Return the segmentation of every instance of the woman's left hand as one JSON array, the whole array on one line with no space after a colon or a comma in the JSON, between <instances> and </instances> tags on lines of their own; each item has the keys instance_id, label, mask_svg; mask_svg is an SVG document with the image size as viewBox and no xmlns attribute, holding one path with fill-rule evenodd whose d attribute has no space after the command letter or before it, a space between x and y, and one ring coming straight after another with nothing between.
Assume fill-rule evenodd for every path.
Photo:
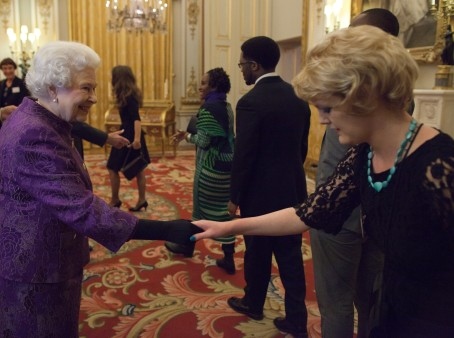
<instances>
[{"instance_id":1,"label":"woman's left hand","mask_svg":"<svg viewBox=\"0 0 454 338\"><path fill-rule=\"evenodd\" d=\"M118 149L121 149L122 147L129 146L130 143L128 139L120 135L124 132L123 128L122 130L120 130L109 133L107 138L106 143Z\"/></svg>"}]
</instances>

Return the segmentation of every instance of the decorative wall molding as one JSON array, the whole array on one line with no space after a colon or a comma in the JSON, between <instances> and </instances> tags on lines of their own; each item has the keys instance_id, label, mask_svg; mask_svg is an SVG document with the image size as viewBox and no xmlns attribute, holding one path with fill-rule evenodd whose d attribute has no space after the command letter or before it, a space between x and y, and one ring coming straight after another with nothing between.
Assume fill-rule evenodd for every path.
<instances>
[{"instance_id":1,"label":"decorative wall molding","mask_svg":"<svg viewBox=\"0 0 454 338\"><path fill-rule=\"evenodd\" d=\"M318 25L323 17L324 13L324 8L325 0L316 0L316 4L317 20Z\"/></svg>"},{"instance_id":2,"label":"decorative wall molding","mask_svg":"<svg viewBox=\"0 0 454 338\"><path fill-rule=\"evenodd\" d=\"M433 90L427 89L415 89L414 93L415 109L413 115L419 122L429 125L442 130L443 131L454 137L454 116L452 113L452 108L454 104L454 90L447 90L437 89Z\"/></svg>"},{"instance_id":3,"label":"decorative wall molding","mask_svg":"<svg viewBox=\"0 0 454 338\"><path fill-rule=\"evenodd\" d=\"M178 70L181 75L179 88L180 92L179 98L176 102L177 128L185 130L191 117L198 111L201 103L198 92L198 86L203 70L202 60L203 60L204 41L202 28L204 8L204 0L181 0L180 24L179 29L183 34L180 37L184 52L176 54L180 56L179 61Z\"/></svg>"},{"instance_id":4,"label":"decorative wall molding","mask_svg":"<svg viewBox=\"0 0 454 338\"><path fill-rule=\"evenodd\" d=\"M8 28L9 24L9 18L11 14L12 2L12 0L0 0L0 12L1 20L3 24L3 29L5 30Z\"/></svg>"},{"instance_id":5,"label":"decorative wall molding","mask_svg":"<svg viewBox=\"0 0 454 338\"><path fill-rule=\"evenodd\" d=\"M191 32L191 36L192 40L194 40L195 34L195 30L197 25L199 13L200 13L200 9L197 3L197 0L192 0L188 5L188 24Z\"/></svg>"},{"instance_id":6,"label":"decorative wall molding","mask_svg":"<svg viewBox=\"0 0 454 338\"><path fill-rule=\"evenodd\" d=\"M47 34L49 21L51 16L52 4L52 0L38 0L38 5L39 13L41 17L43 30L45 34Z\"/></svg>"},{"instance_id":7,"label":"decorative wall molding","mask_svg":"<svg viewBox=\"0 0 454 338\"><path fill-rule=\"evenodd\" d=\"M186 89L186 96L182 98L181 99L181 103L185 105L200 105L200 100L197 89L197 84L194 67L191 67L191 70L188 83Z\"/></svg>"}]
</instances>

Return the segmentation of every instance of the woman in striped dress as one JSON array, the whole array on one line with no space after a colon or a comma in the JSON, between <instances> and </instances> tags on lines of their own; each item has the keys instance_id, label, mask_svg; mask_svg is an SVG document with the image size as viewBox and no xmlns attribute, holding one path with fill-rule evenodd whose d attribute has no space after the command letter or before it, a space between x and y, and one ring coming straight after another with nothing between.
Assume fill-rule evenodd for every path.
<instances>
[{"instance_id":1,"label":"woman in striped dress","mask_svg":"<svg viewBox=\"0 0 454 338\"><path fill-rule=\"evenodd\" d=\"M196 145L196 163L193 190L193 211L192 220L206 219L220 221L226 221L231 219L227 210L227 205L230 198L230 174L233 157L234 141L234 120L233 111L230 104L226 101L226 97L231 87L229 77L222 68L214 68L203 75L199 89L200 98L204 101L197 114L197 132L179 131L171 137L173 141L178 143L184 139L188 142ZM230 274L235 274L235 269L233 257L235 237L231 236L216 239L222 243L224 258L216 260L217 265ZM191 257L195 247L181 246L167 241L166 246L169 251Z\"/></svg>"}]
</instances>

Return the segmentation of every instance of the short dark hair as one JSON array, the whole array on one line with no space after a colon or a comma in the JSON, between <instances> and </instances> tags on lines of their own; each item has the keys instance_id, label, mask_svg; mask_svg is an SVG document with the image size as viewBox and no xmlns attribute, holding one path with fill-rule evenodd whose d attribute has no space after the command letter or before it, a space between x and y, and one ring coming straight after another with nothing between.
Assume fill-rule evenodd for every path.
<instances>
[{"instance_id":1,"label":"short dark hair","mask_svg":"<svg viewBox=\"0 0 454 338\"><path fill-rule=\"evenodd\" d=\"M275 68L278 62L279 62L280 54L279 46L277 44L274 40L268 37L264 36L257 36L247 40L241 45L241 49L243 56L246 60L254 61L261 65L265 69L270 69Z\"/></svg>"},{"instance_id":2,"label":"short dark hair","mask_svg":"<svg viewBox=\"0 0 454 338\"><path fill-rule=\"evenodd\" d=\"M14 60L8 57L9 58L4 58L0 63L0 68L4 66L5 65L11 65L15 68L13 69L17 69L17 65L14 61Z\"/></svg>"},{"instance_id":3,"label":"short dark hair","mask_svg":"<svg viewBox=\"0 0 454 338\"><path fill-rule=\"evenodd\" d=\"M371 8L360 13L361 16L363 14L367 16L367 24L377 27L390 34L397 37L399 33L400 28L398 20L394 14L388 10L383 8Z\"/></svg>"},{"instance_id":4,"label":"short dark hair","mask_svg":"<svg viewBox=\"0 0 454 338\"><path fill-rule=\"evenodd\" d=\"M231 89L231 85L230 80L228 75L223 68L220 67L209 70L207 73L209 76L209 82L208 84L210 88L216 88L217 93L218 92L227 94L230 90Z\"/></svg>"}]
</instances>

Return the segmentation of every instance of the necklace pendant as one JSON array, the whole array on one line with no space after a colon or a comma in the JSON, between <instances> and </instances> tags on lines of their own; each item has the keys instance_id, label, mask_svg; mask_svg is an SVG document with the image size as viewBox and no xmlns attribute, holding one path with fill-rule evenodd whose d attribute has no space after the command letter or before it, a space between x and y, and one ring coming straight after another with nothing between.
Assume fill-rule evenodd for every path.
<instances>
[{"instance_id":1,"label":"necklace pendant","mask_svg":"<svg viewBox=\"0 0 454 338\"><path fill-rule=\"evenodd\" d=\"M367 179L372 188L377 192L379 192L384 188L386 188L391 180L397 169L396 167L399 162L405 157L405 151L408 144L411 146L411 143L416 135L417 127L417 122L414 118L410 123L409 128L406 134L404 139L401 143L396 155L396 157L394 161L394 165L390 168L389 173L386 180L381 182L373 182L371 175L372 171L371 168L373 155L374 157L373 151L371 146L369 146L369 151L367 155Z\"/></svg>"},{"instance_id":2,"label":"necklace pendant","mask_svg":"<svg viewBox=\"0 0 454 338\"><path fill-rule=\"evenodd\" d=\"M383 182L378 182L380 181L372 183L372 185L375 191L376 190L378 192L380 192L382 190L383 186Z\"/></svg>"}]
</instances>

